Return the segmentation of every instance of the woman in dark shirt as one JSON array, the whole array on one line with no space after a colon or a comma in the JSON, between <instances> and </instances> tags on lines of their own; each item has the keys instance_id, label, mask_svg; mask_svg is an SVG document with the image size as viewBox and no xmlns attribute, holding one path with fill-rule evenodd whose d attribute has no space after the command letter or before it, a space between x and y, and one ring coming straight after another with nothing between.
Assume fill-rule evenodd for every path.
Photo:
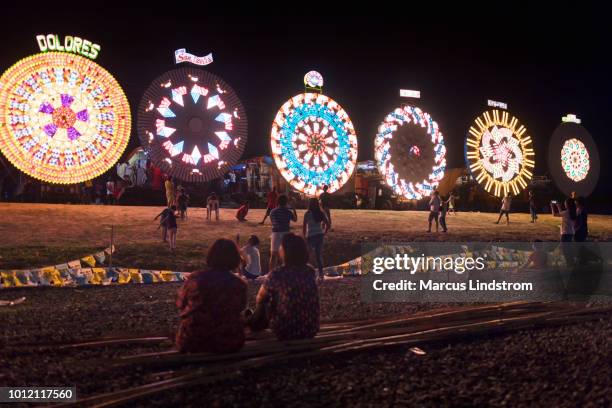
<instances>
[{"instance_id":1,"label":"woman in dark shirt","mask_svg":"<svg viewBox=\"0 0 612 408\"><path fill-rule=\"evenodd\" d=\"M583 197L578 197L576 200L576 218L574 222L574 242L586 242L588 235L588 214L585 205L585 201Z\"/></svg>"},{"instance_id":2,"label":"woman in dark shirt","mask_svg":"<svg viewBox=\"0 0 612 408\"><path fill-rule=\"evenodd\" d=\"M179 293L177 305L180 310L180 321L175 343L180 352L197 352L230 353L240 350L243 346L245 341L243 312L247 304L247 286L245 281L232 272L240 266L240 254L235 242L225 239L218 239L208 251L207 260L208 270L194 272L185 283Z\"/></svg>"},{"instance_id":3,"label":"woman in dark shirt","mask_svg":"<svg viewBox=\"0 0 612 408\"><path fill-rule=\"evenodd\" d=\"M256 308L248 324L254 331L261 330L269 326L280 341L290 340L313 338L319 330L320 318L320 311L319 296L315 270L307 264L309 256L306 242L303 238L292 233L288 233L283 237L280 252L284 265L269 273L257 296Z\"/></svg>"}]
</instances>

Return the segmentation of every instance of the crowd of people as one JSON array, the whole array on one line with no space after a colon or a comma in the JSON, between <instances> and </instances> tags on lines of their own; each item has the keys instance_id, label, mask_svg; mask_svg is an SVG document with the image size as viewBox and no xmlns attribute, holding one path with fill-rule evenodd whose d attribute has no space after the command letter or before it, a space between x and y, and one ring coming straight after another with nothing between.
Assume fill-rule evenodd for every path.
<instances>
[{"instance_id":1,"label":"crowd of people","mask_svg":"<svg viewBox=\"0 0 612 408\"><path fill-rule=\"evenodd\" d=\"M183 352L201 352L228 353L240 350L245 343L245 329L255 332L268 328L282 341L313 338L319 330L319 303L318 284L323 280L323 246L326 234L332 229L330 195L324 187L321 195L310 199L302 221L301 236L291 232L291 224L298 222L298 214L285 195L279 195L275 189L268 193L266 211L260 224L264 225L269 217L271 222L269 270L257 294L255 309L247 309L247 281L259 279L264 274L260 250L260 240L256 234L250 235L244 246L240 247L240 235L234 240L218 239L207 253L207 269L193 273L181 289L177 302L180 312L180 323L176 338L177 348ZM573 195L562 204L551 202L552 215L561 218L560 242L584 242L588 236L587 212L584 198ZM169 243L171 251L176 248L177 218L186 219L189 197L179 185L176 189L169 178L166 182L167 207L155 217L160 220L163 240ZM454 194L444 197L434 190L429 200L428 232L448 231L446 220L448 214L456 215ZM206 217L207 221L219 221L220 199L213 192L206 200ZM527 263L531 267L540 268L546 265L546 252L541 249L540 240L533 242L534 253ZM505 215L507 225L510 221L512 195L506 194L502 200L497 225ZM529 192L530 219L533 224L537 219L537 207L534 192ZM249 202L242 202L236 213L236 219L244 223L249 210ZM315 269L308 263L312 254Z\"/></svg>"},{"instance_id":2,"label":"crowd of people","mask_svg":"<svg viewBox=\"0 0 612 408\"><path fill-rule=\"evenodd\" d=\"M555 200L550 203L551 211L553 216L562 218L560 229L560 242L583 242L587 240L588 234L588 214L584 197L577 197L576 193L572 193L565 201L562 205ZM435 232L439 232L440 227L445 234L448 230L446 220L446 215L452 213L456 215L455 206L455 201L456 197L451 193L448 197L442 197L438 191L434 191L431 196L429 201L428 228L427 232L431 234L433 226L435 222ZM506 225L510 225L510 216L513 196L507 192L501 199L499 215L494 224L499 224L504 216L506 220ZM528 194L529 202L530 222L535 223L538 218L536 198L535 194L531 189Z\"/></svg>"}]
</instances>

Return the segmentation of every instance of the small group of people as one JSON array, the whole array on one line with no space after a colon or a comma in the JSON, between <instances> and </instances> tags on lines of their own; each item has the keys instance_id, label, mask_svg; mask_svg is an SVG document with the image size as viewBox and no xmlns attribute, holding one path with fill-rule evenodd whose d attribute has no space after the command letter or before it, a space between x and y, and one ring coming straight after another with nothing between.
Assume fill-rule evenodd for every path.
<instances>
[{"instance_id":1,"label":"small group of people","mask_svg":"<svg viewBox=\"0 0 612 408\"><path fill-rule=\"evenodd\" d=\"M455 196L451 193L448 198L444 197L441 197L439 191L435 190L430 198L429 205L428 228L427 232L431 233L433 223L435 222L435 231L439 233L439 227L442 227L442 232L446 233L448 230L446 222L446 215L452 213L456 215L455 206Z\"/></svg>"},{"instance_id":2,"label":"small group of people","mask_svg":"<svg viewBox=\"0 0 612 408\"><path fill-rule=\"evenodd\" d=\"M573 192L562 204L556 201L551 201L550 205L552 216L561 218L560 231L560 236L561 250L568 266L574 266L577 260L582 264L588 257L588 251L583 247L577 251L568 243L582 243L587 241L589 232L588 225L588 214L584 197L579 197ZM533 243L533 252L525 264L519 269L545 269L547 265L547 259L548 255L542 240L536 239ZM532 212L532 222L535 222L534 218Z\"/></svg>"},{"instance_id":3,"label":"small group of people","mask_svg":"<svg viewBox=\"0 0 612 408\"><path fill-rule=\"evenodd\" d=\"M180 321L176 337L177 348L182 352L198 352L229 353L239 351L245 343L245 331L248 327L253 333L268 328L282 341L313 338L319 330L320 321L319 296L315 270L308 265L309 254L306 241L296 234L288 233L283 235L279 247L279 253L283 264L270 272L258 292L254 311L247 308L247 283L237 272L242 265L249 272L249 264L260 259L247 248L240 251L236 243L227 239L218 239L207 253L207 269L193 273L184 284L179 293L177 304L180 311ZM257 246L259 240L252 236L247 244L251 249Z\"/></svg>"},{"instance_id":4,"label":"small group of people","mask_svg":"<svg viewBox=\"0 0 612 408\"><path fill-rule=\"evenodd\" d=\"M510 221L509 217L511 209L512 200L513 196L509 193L506 193L502 198L501 202L501 206L498 219L495 223L498 224L501 220L502 216L506 216L506 225L509 225ZM533 190L530 190L528 194L529 194L529 208L531 220L530 223L535 223L538 218L537 211L537 207L535 194Z\"/></svg>"},{"instance_id":5,"label":"small group of people","mask_svg":"<svg viewBox=\"0 0 612 408\"><path fill-rule=\"evenodd\" d=\"M324 185L323 192L318 199L314 197L309 200L308 204L308 208L304 216L302 227L303 235L310 249L314 254L320 280L323 276L323 261L322 257L324 238L327 233L331 228L329 200L327 191L328 187ZM268 204L265 216L261 223L264 223L269 215L272 225L270 248L269 270L272 270L278 266L279 260L279 254L281 243L285 235L290 233L290 226L291 222L297 222L298 218L295 208L289 207L289 202L286 195L277 196L274 189L268 197Z\"/></svg>"},{"instance_id":6,"label":"small group of people","mask_svg":"<svg viewBox=\"0 0 612 408\"><path fill-rule=\"evenodd\" d=\"M566 198L563 206L556 201L551 201L551 212L553 216L561 218L560 233L560 242L585 242L588 237L588 215L586 207L586 200L582 197L578 197L573 192L570 197Z\"/></svg>"},{"instance_id":7,"label":"small group of people","mask_svg":"<svg viewBox=\"0 0 612 408\"><path fill-rule=\"evenodd\" d=\"M181 219L186 219L190 196L182 185L176 187L173 179L168 176L164 184L166 195L166 200L168 208L175 206L179 212Z\"/></svg>"},{"instance_id":8,"label":"small group of people","mask_svg":"<svg viewBox=\"0 0 612 408\"><path fill-rule=\"evenodd\" d=\"M117 204L120 199L123 195L126 189L126 183L121 179L115 180L110 177L107 181L105 186L106 190L106 205L112 205Z\"/></svg>"}]
</instances>

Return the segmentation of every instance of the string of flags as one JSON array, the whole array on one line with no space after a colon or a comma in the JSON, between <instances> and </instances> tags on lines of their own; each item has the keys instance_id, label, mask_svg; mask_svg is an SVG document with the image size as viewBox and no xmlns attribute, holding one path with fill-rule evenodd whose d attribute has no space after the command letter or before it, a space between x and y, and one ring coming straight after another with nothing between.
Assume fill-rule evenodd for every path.
<instances>
[{"instance_id":1,"label":"string of flags","mask_svg":"<svg viewBox=\"0 0 612 408\"><path fill-rule=\"evenodd\" d=\"M16 270L0 270L0 288L10 288L19 287L104 285L138 283L181 282L187 279L191 272L181 272L166 270L155 270L104 266L107 257L116 250L114 246L99 252L66 263L39 268ZM487 268L514 268L525 263L530 255L529 251L518 250L494 245L487 249L480 251L471 251L464 245L459 253L445 255L449 257L468 257L485 256L487 260ZM404 245L383 245L361 256L339 265L324 268L324 274L328 276L359 276L368 272L364 264L364 259L371 259L376 256L393 256L406 253L415 254L417 249ZM564 257L554 253L548 258L553 260L554 266L564 266Z\"/></svg>"}]
</instances>

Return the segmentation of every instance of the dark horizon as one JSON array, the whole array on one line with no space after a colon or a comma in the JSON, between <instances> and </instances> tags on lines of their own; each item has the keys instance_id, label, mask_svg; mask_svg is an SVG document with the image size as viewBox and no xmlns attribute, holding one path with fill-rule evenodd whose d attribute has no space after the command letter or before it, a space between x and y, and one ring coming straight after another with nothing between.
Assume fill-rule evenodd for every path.
<instances>
[{"instance_id":1,"label":"dark horizon","mask_svg":"<svg viewBox=\"0 0 612 408\"><path fill-rule=\"evenodd\" d=\"M115 76L128 96L132 112L132 136L126 153L139 146L136 130L136 110L143 92L155 77L175 67L172 53L180 47L198 56L213 52L214 62L203 68L220 76L234 88L246 109L249 121L249 138L243 158L270 154L269 135L271 124L278 108L290 97L303 91L303 75L313 68L324 76L324 93L337 101L348 113L356 128L359 142L359 160L373 159L373 141L378 125L389 111L402 102L414 103L430 113L440 126L448 149L448 167L464 167L463 145L467 129L474 118L485 109L487 98L507 102L509 111L525 124L534 141L536 152L535 175L546 175L548 143L562 116L575 113L595 139L602 158L600 180L595 194L602 195L611 192L605 177L612 167L603 156L611 147L605 124L611 88L607 70L601 56L610 45L610 27L593 24L564 25L560 20L548 25L528 22L516 29L517 21L501 19L492 25L456 24L411 25L374 18L343 18L339 24L325 18L315 22L290 18L239 18L199 17L198 13L180 19L158 14L139 19L137 10L129 9L118 18L111 9L81 20L58 14L46 19L36 17L25 21L18 16L23 12L12 9L0 30L8 41L0 58L0 70L4 71L20 59L38 52L35 36L41 34L77 35L102 45L97 62ZM421 90L421 100L399 98L399 88Z\"/></svg>"}]
</instances>

